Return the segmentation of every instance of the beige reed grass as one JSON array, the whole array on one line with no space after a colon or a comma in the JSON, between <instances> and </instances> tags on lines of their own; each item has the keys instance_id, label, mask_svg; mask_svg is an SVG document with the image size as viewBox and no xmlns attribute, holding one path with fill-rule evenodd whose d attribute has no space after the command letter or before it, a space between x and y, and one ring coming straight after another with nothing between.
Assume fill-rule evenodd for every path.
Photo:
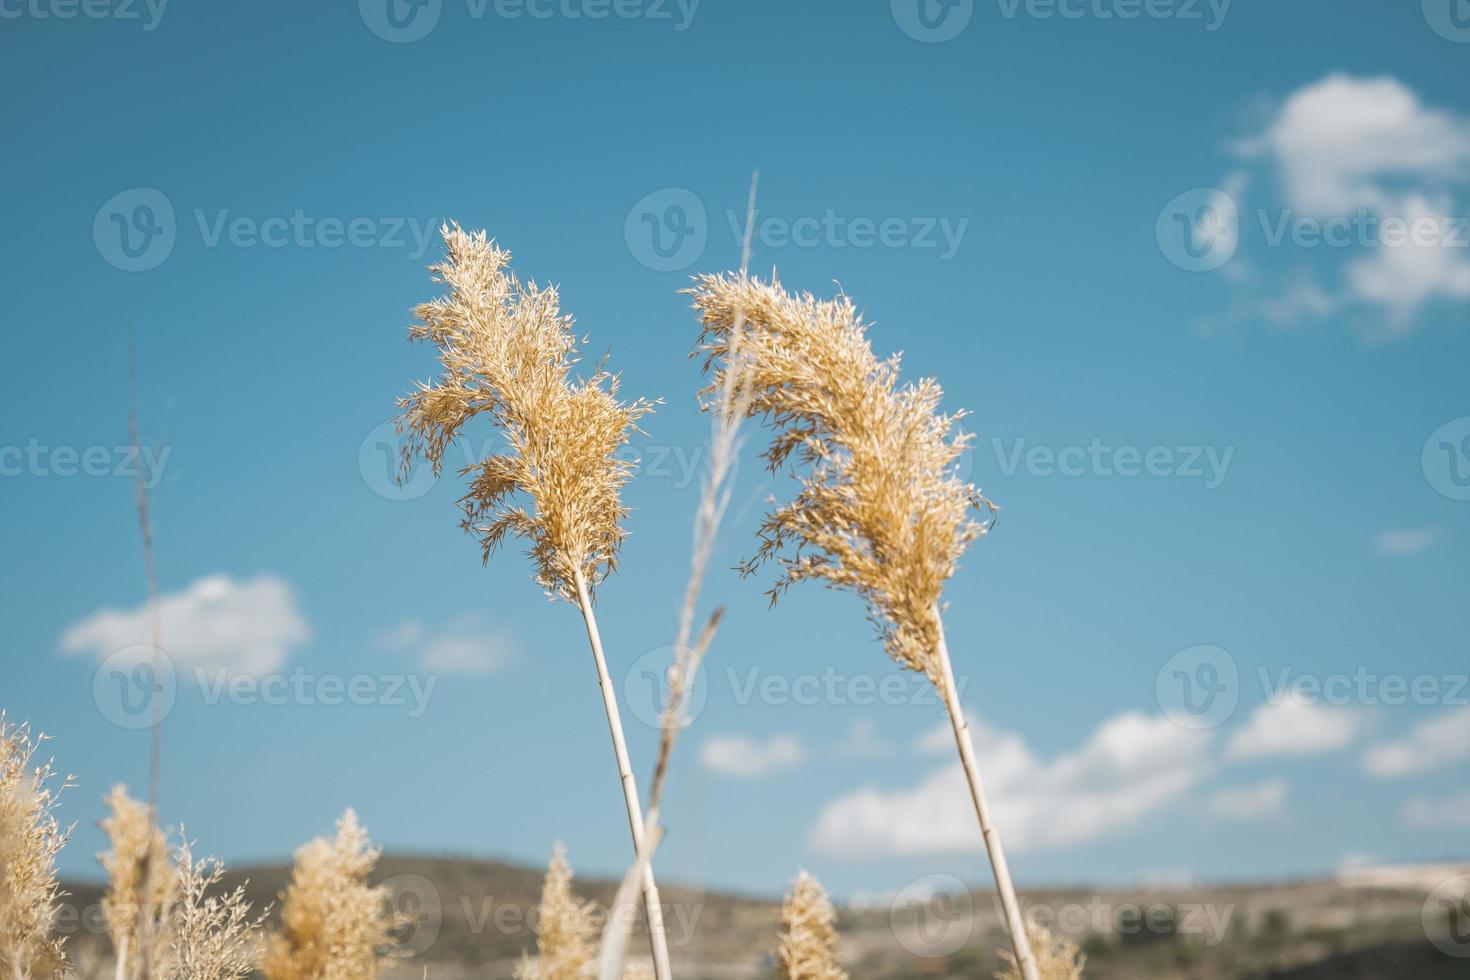
<instances>
[{"instance_id":1,"label":"beige reed grass","mask_svg":"<svg viewBox=\"0 0 1470 980\"><path fill-rule=\"evenodd\" d=\"M1043 926L1027 921L1027 933L1041 980L1082 980L1085 958L1077 945L1065 936L1058 936ZM995 980L1022 980L1013 953L1005 949L1001 954L1008 964L1007 968L995 974Z\"/></svg>"},{"instance_id":2,"label":"beige reed grass","mask_svg":"<svg viewBox=\"0 0 1470 980\"><path fill-rule=\"evenodd\" d=\"M171 918L168 943L160 959L158 974L168 980L242 980L255 970L259 955L259 936L265 913L253 916L242 885L227 893L219 888L225 869L214 857L196 860L181 827L182 842L174 853L178 894Z\"/></svg>"},{"instance_id":3,"label":"beige reed grass","mask_svg":"<svg viewBox=\"0 0 1470 980\"><path fill-rule=\"evenodd\" d=\"M616 454L654 404L645 400L619 401L617 376L600 369L583 381L570 377L580 349L569 318L561 314L556 289L520 281L508 268L511 256L480 232L472 235L453 225L443 228L447 257L430 269L447 294L418 308L410 339L435 344L443 370L435 384L422 384L400 403L405 467L420 454L439 472L446 451L466 423L482 412L501 429L509 448L465 469L472 482L463 502L465 530L479 535L485 560L509 535L526 539L537 580L551 596L577 603L583 617L601 690L635 852L642 850L645 833L643 811L629 759L615 691L608 670L593 605L596 586L616 567L626 513L619 494L632 468ZM650 863L644 868L643 889L657 979L672 980L657 888Z\"/></svg>"},{"instance_id":4,"label":"beige reed grass","mask_svg":"<svg viewBox=\"0 0 1470 980\"><path fill-rule=\"evenodd\" d=\"M146 961L150 967L158 961L157 944L167 942L167 928L178 887L174 871L169 865L167 840L151 818L150 806L130 798L124 786L116 786L106 799L109 815L100 823L112 850L99 856L109 881L102 903L104 919L115 949L115 980L130 980L141 976Z\"/></svg>"},{"instance_id":5,"label":"beige reed grass","mask_svg":"<svg viewBox=\"0 0 1470 980\"><path fill-rule=\"evenodd\" d=\"M383 954L391 945L392 918L388 911L386 889L367 884L380 856L351 808L337 821L334 839L317 838L296 851L290 884L282 897L282 927L270 942L260 969L267 980L374 980L383 973L389 963Z\"/></svg>"},{"instance_id":6,"label":"beige reed grass","mask_svg":"<svg viewBox=\"0 0 1470 980\"><path fill-rule=\"evenodd\" d=\"M70 783L57 777L49 763L37 764L33 758L44 736L33 736L28 726L10 726L0 711L0 978L7 980L49 980L63 975L67 969L63 941L56 931L60 894L55 868L55 858L68 839L70 828L62 828L55 816L58 789Z\"/></svg>"},{"instance_id":7,"label":"beige reed grass","mask_svg":"<svg viewBox=\"0 0 1470 980\"><path fill-rule=\"evenodd\" d=\"M780 911L780 932L775 953L781 980L847 980L848 975L838 964L836 949L838 940L835 911L825 891L815 879L803 871L796 877Z\"/></svg>"},{"instance_id":8,"label":"beige reed grass","mask_svg":"<svg viewBox=\"0 0 1470 980\"><path fill-rule=\"evenodd\" d=\"M513 980L586 980L591 974L598 952L598 910L594 904L577 896L572 889L573 873L567 860L564 846L557 841L544 878L542 893L536 911L537 959L524 958ZM642 980L652 973L643 963L629 964L619 974L620 980Z\"/></svg>"},{"instance_id":9,"label":"beige reed grass","mask_svg":"<svg viewBox=\"0 0 1470 980\"><path fill-rule=\"evenodd\" d=\"M537 957L535 962L525 958L515 976L516 980L582 980L590 969L596 954L597 927L594 909L590 903L576 896L571 887L573 876L563 845L558 841L548 866L536 915Z\"/></svg>"},{"instance_id":10,"label":"beige reed grass","mask_svg":"<svg viewBox=\"0 0 1470 980\"><path fill-rule=\"evenodd\" d=\"M809 579L856 592L864 599L889 654L903 667L924 673L937 688L948 712L1023 980L1039 980L1000 839L990 818L966 722L959 702L941 620L941 594L966 546L989 529L972 515L994 512L993 504L954 474L955 462L966 446L966 436L952 432L959 416L940 413L941 387L932 379L900 385L898 356L876 359L855 306L845 295L830 301L788 294L776 283L766 284L742 274L699 277L692 292L703 323L700 348L717 371L709 389L719 390L731 370L746 372L751 395L747 414L764 417L775 431L765 457L773 472L789 466L802 480L794 501L776 506L761 524L759 550L741 569L748 574L769 559L777 562L781 571L770 593L773 603L791 584ZM738 359L731 339L740 323Z\"/></svg>"}]
</instances>

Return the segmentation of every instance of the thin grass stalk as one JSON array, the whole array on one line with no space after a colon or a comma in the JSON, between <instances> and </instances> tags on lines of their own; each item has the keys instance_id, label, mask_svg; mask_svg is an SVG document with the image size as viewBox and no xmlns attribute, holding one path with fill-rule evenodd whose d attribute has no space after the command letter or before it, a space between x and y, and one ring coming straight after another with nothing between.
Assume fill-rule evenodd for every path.
<instances>
[{"instance_id":1,"label":"thin grass stalk","mask_svg":"<svg viewBox=\"0 0 1470 980\"><path fill-rule=\"evenodd\" d=\"M595 614L584 575L578 568L574 578L578 603L582 613L594 659L613 746L635 851L635 859L645 851L645 830L644 815L632 770L615 690L608 670ZM656 980L673 980L658 890L651 864L644 862L642 875L645 909L650 936Z\"/></svg>"},{"instance_id":2,"label":"thin grass stalk","mask_svg":"<svg viewBox=\"0 0 1470 980\"><path fill-rule=\"evenodd\" d=\"M987 853L992 867L1007 927L1010 934L1016 962L1023 980L1041 980L1031 948L999 834L991 819L975 755L967 721L960 703L940 613L936 607L935 617L939 621L937 655L941 671L942 697L951 721L953 731Z\"/></svg>"},{"instance_id":3,"label":"thin grass stalk","mask_svg":"<svg viewBox=\"0 0 1470 980\"><path fill-rule=\"evenodd\" d=\"M677 737L683 726L682 713L689 689L718 628L724 610L716 608L695 640L693 629L703 583L732 491L732 477L738 456L740 423L748 413L751 392L743 371L728 371L722 378L717 399L712 408L710 450L707 469L694 524L689 575L680 610L674 660L668 676L669 693L661 714L659 752L651 781L647 817L647 849L640 843L626 881L632 881L639 864L649 867L661 837L660 806ZM615 980L620 975L627 936L620 902L615 901L603 932L599 972L600 980ZM753 171L748 195L746 229L742 245L740 269L743 277L748 271L753 242L753 233L759 174ZM745 316L737 312L730 336L731 362L735 364Z\"/></svg>"},{"instance_id":4,"label":"thin grass stalk","mask_svg":"<svg viewBox=\"0 0 1470 980\"><path fill-rule=\"evenodd\" d=\"M135 474L134 488L140 528L151 632L151 669L154 688L152 699L153 716L150 731L150 756L148 805L150 824L156 827L159 821L159 789L161 762L162 688L160 677L161 665L161 616L147 485L143 475L143 468L139 466ZM139 939L140 969L141 980L152 980L154 945L152 903L146 900L139 912L142 923ZM130 338L128 356L129 410L128 420L129 440L136 451L141 448L138 419L135 346ZM155 856L150 848L144 873L146 880L152 880L156 870L153 866Z\"/></svg>"}]
</instances>

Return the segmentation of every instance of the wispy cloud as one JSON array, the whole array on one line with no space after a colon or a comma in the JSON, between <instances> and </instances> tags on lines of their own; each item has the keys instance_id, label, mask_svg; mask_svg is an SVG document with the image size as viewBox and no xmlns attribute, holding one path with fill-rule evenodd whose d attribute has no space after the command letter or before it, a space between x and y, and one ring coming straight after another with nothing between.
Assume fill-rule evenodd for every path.
<instances>
[{"instance_id":1,"label":"wispy cloud","mask_svg":"<svg viewBox=\"0 0 1470 980\"><path fill-rule=\"evenodd\" d=\"M885 758L894 754L894 746L878 733L876 724L869 718L857 718L852 721L842 739L836 747L836 753L839 757L861 759L872 759Z\"/></svg>"},{"instance_id":2,"label":"wispy cloud","mask_svg":"<svg viewBox=\"0 0 1470 980\"><path fill-rule=\"evenodd\" d=\"M268 574L240 581L224 574L202 577L181 591L161 595L159 603L163 648L176 667L191 666L224 668L236 674L260 677L278 670L287 662L291 651L308 640L311 629L298 607L292 587L284 579ZM146 603L125 609L103 609L69 626L60 639L60 649L67 654L90 654L101 661L125 651L135 651L138 663L151 658L150 614Z\"/></svg>"},{"instance_id":3,"label":"wispy cloud","mask_svg":"<svg viewBox=\"0 0 1470 980\"><path fill-rule=\"evenodd\" d=\"M1452 765L1470 757L1470 708L1462 706L1434 716L1415 725L1404 738L1375 745L1369 748L1362 760L1364 768L1370 775L1382 779L1393 779L1430 772Z\"/></svg>"},{"instance_id":4,"label":"wispy cloud","mask_svg":"<svg viewBox=\"0 0 1470 980\"><path fill-rule=\"evenodd\" d=\"M1226 754L1232 761L1270 757L1295 757L1316 755L1340 750L1349 746L1366 727L1370 720L1366 712L1357 708L1310 702L1294 696L1286 696L1277 701L1265 703L1256 709L1246 724L1231 735Z\"/></svg>"},{"instance_id":5,"label":"wispy cloud","mask_svg":"<svg viewBox=\"0 0 1470 980\"><path fill-rule=\"evenodd\" d=\"M1470 829L1470 792L1460 795L1437 799L1415 797L1407 801L1402 814L1405 825L1413 829L1422 830L1449 829Z\"/></svg>"},{"instance_id":6,"label":"wispy cloud","mask_svg":"<svg viewBox=\"0 0 1470 980\"><path fill-rule=\"evenodd\" d=\"M491 627L477 616L463 616L453 620L443 627L432 630L416 619L406 620L383 632L376 641L381 649L412 654L424 670L439 674L487 674L500 669L513 662L517 654L516 644L508 631Z\"/></svg>"},{"instance_id":7,"label":"wispy cloud","mask_svg":"<svg viewBox=\"0 0 1470 980\"><path fill-rule=\"evenodd\" d=\"M807 756L800 740L788 735L774 735L763 742L743 735L724 735L708 738L701 747L699 757L704 767L721 775L750 779L765 776L800 765Z\"/></svg>"},{"instance_id":8,"label":"wispy cloud","mask_svg":"<svg viewBox=\"0 0 1470 980\"><path fill-rule=\"evenodd\" d=\"M1299 88L1284 98L1262 130L1236 144L1239 155L1271 165L1279 177L1283 210L1272 212L1273 244L1282 245L1278 235L1312 234L1310 241L1345 257L1336 264L1336 282L1323 285L1299 268L1287 270L1284 282L1251 284L1257 294L1238 305L1230 320L1251 312L1284 327L1312 321L1352 308L1377 311L1390 334L1410 331L1422 307L1435 300L1470 301L1470 256L1467 252L1465 212L1454 196L1470 162L1470 119L1427 105L1415 91L1395 78L1334 74Z\"/></svg>"},{"instance_id":9,"label":"wispy cloud","mask_svg":"<svg viewBox=\"0 0 1470 980\"><path fill-rule=\"evenodd\" d=\"M1209 810L1218 817L1233 820L1245 820L1276 816L1283 813L1290 790L1289 782L1281 778L1270 778L1255 784L1220 789L1210 797L1207 804Z\"/></svg>"},{"instance_id":10,"label":"wispy cloud","mask_svg":"<svg viewBox=\"0 0 1470 980\"><path fill-rule=\"evenodd\" d=\"M1389 555L1410 555L1424 552L1438 542L1440 535L1438 529L1428 528L1418 529L1385 530L1378 533L1374 539L1374 547L1378 552Z\"/></svg>"},{"instance_id":11,"label":"wispy cloud","mask_svg":"<svg viewBox=\"0 0 1470 980\"><path fill-rule=\"evenodd\" d=\"M984 777L993 797L996 824L1005 828L1007 848L1017 852L1076 844L1121 833L1189 793L1210 769L1211 734L1180 729L1163 717L1128 711L1103 723L1078 749L1047 760L1038 757L1018 734L999 732L973 720L971 726L977 752L985 760ZM981 846L964 776L957 762L937 768L913 788L886 791L868 785L834 800L823 808L809 836L813 847L821 852L844 856L884 856L973 851ZM936 748L951 736L947 723L922 736L918 746Z\"/></svg>"}]
</instances>

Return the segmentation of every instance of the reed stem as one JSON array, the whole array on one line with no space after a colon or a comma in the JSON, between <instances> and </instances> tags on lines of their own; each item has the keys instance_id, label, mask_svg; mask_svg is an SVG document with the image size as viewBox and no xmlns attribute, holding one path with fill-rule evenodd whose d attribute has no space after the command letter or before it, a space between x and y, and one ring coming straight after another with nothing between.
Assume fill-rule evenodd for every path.
<instances>
[{"instance_id":1,"label":"reed stem","mask_svg":"<svg viewBox=\"0 0 1470 980\"><path fill-rule=\"evenodd\" d=\"M936 609L939 626L937 651L942 677L941 695L949 714L957 746L997 887L1013 949L1023 980L1040 980L1040 975L1030 947L1016 894L999 835L992 821L981 781L967 722L960 704L942 623Z\"/></svg>"},{"instance_id":2,"label":"reed stem","mask_svg":"<svg viewBox=\"0 0 1470 980\"><path fill-rule=\"evenodd\" d=\"M608 671L595 615L584 576L579 568L575 576L577 595L595 662L627 812L635 855L643 853L645 832L644 817L628 753L615 690ZM656 980L673 980L658 890L651 864L644 869L643 890Z\"/></svg>"}]
</instances>

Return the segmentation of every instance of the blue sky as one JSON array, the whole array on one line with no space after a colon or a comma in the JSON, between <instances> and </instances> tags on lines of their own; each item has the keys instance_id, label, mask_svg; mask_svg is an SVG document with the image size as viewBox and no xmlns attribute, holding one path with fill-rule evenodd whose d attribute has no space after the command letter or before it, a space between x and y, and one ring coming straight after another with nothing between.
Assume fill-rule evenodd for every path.
<instances>
[{"instance_id":1,"label":"blue sky","mask_svg":"<svg viewBox=\"0 0 1470 980\"><path fill-rule=\"evenodd\" d=\"M601 591L600 613L641 779L653 764L646 675L672 642L706 424L696 411L688 275L735 267L749 173L761 170L754 268L823 295L842 285L866 312L877 351L903 350L907 376L935 375L977 439L965 466L1003 513L948 588L947 628L1020 882L1323 874L1347 862L1462 858L1470 791L1464 587L1470 516L1470 402L1466 398L1470 186L1470 43L1448 3L962 3L771 2L437 2L418 9L362 4L94 5L0 2L0 50L14 96L3 103L7 352L1 389L9 645L0 705L51 734L59 766L78 775L64 812L79 825L64 870L94 874L102 796L113 781L146 784L147 733L129 728L110 669L128 664L144 590L126 444L126 336L137 334L143 433L154 448L158 566L180 683L165 725L164 818L227 859L281 858L351 804L387 847L542 861L559 836L582 871L618 872L628 846L594 675L575 608L546 602L513 549L484 566L457 524L457 478L392 488L383 433L396 396L433 372L431 353L404 343L412 305L432 297L430 230L449 217L498 237L524 277L561 284L563 304L635 394L667 400L632 446L642 461L621 573ZM773 483L748 455L705 599L727 606L698 717L680 747L659 863L663 877L770 893L805 866L841 895L889 891L931 871L989 880L932 700L884 657L854 597L801 588L768 612L759 581L734 576ZM1181 676L1220 690L1196 715L1170 689ZM364 703L330 704L335 684L358 683ZM233 697L196 680L207 678L244 678Z\"/></svg>"}]
</instances>

